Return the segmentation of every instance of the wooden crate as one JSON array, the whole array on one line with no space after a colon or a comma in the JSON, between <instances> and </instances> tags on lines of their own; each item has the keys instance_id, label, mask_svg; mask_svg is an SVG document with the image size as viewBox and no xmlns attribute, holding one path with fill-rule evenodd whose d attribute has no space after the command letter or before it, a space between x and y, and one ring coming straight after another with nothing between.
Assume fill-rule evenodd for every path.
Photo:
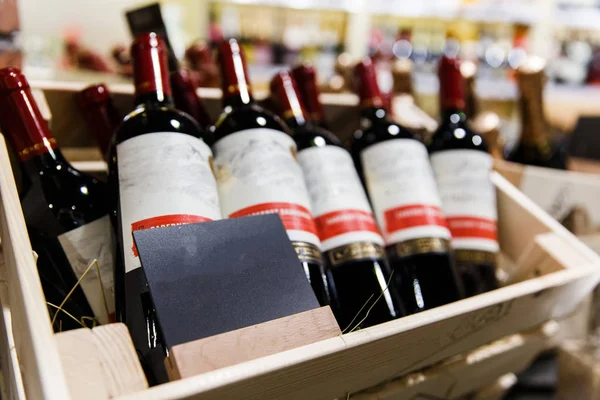
<instances>
[{"instance_id":1,"label":"wooden crate","mask_svg":"<svg viewBox=\"0 0 600 400\"><path fill-rule=\"evenodd\" d=\"M531 332L523 334L523 343L510 337L535 328L550 320L566 317L600 280L600 258L501 176L495 172L491 178L497 189L499 214L499 239L505 263L506 280L512 284L492 292L415 315L292 350L122 396L129 399L211 399L215 398L264 399L268 398L319 399L347 398L350 393L358 397L378 393L394 393L388 398L403 398L414 386L406 387L399 383L416 373L432 375L428 382L448 382L445 377L459 373L469 375L481 371L483 377L468 383L464 380L453 394L467 393L489 384L501 375L523 367L535 353L539 342ZM62 347L52 331L17 195L5 144L2 138L0 145L0 225L4 255L6 284L4 293L0 289L0 300L4 312L0 321L0 344L3 349L2 366L7 398L22 398L24 393L31 399L69 399L73 376L61 363ZM85 85L76 83L65 89L64 85L35 83L31 85L43 89L50 105L53 129L61 143L75 146L78 150L93 142L93 138L79 138L83 125L72 101L72 93ZM355 99L326 94L323 98L329 114L354 126L348 110ZM505 347L504 351L482 360L479 369L468 363L468 353L497 340L507 340L516 347ZM131 85L115 85L110 88L116 94L118 106L125 110L131 105ZM214 111L220 92L204 88L201 93ZM97 161L84 154L79 161ZM94 171L103 166L100 162L89 166ZM94 377L79 377L83 382Z\"/></svg>"},{"instance_id":2,"label":"wooden crate","mask_svg":"<svg viewBox=\"0 0 600 400\"><path fill-rule=\"evenodd\" d=\"M342 398L395 380L410 373L424 369L458 355L468 353L490 342L536 327L547 321L567 316L600 279L600 258L501 176L494 172L492 180L497 189L499 213L499 239L505 258L515 265L512 285L488 293L415 315L306 346L156 387L122 397L129 399L210 399L217 398L261 399L265 398L324 399ZM0 139L0 223L6 271L8 299L12 313L12 331L25 394L31 399L69 399L66 374L62 367L56 337L52 331L17 195L4 141ZM13 393L19 393L17 377L4 372ZM488 377L496 378L506 371L491 371ZM10 325L4 324L0 328L10 335Z\"/></svg>"}]
</instances>

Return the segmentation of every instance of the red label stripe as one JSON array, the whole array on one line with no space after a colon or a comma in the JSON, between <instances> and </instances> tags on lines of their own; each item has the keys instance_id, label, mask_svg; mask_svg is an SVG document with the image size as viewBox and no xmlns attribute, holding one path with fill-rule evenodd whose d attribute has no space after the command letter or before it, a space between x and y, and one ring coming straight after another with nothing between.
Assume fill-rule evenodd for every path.
<instances>
[{"instance_id":1,"label":"red label stripe","mask_svg":"<svg viewBox=\"0 0 600 400\"><path fill-rule=\"evenodd\" d=\"M273 214L279 214L280 217L286 230L298 230L308 232L318 236L314 220L309 210L301 205L291 203L277 202L272 202L270 203L264 203L244 208L229 215L229 218L234 218L247 216Z\"/></svg>"},{"instance_id":2,"label":"red label stripe","mask_svg":"<svg viewBox=\"0 0 600 400\"><path fill-rule=\"evenodd\" d=\"M379 231L372 213L359 210L348 209L327 213L315 218L315 222L318 230L320 239L323 241L339 235L352 232L367 231L379 234Z\"/></svg>"},{"instance_id":3,"label":"red label stripe","mask_svg":"<svg viewBox=\"0 0 600 400\"><path fill-rule=\"evenodd\" d=\"M447 218L449 228L453 238L474 238L487 239L497 241L497 225L495 220L483 218L464 216L455 216Z\"/></svg>"},{"instance_id":4,"label":"red label stripe","mask_svg":"<svg viewBox=\"0 0 600 400\"><path fill-rule=\"evenodd\" d=\"M139 230L181 225L192 223L212 221L210 219L202 216L182 214L174 214L172 215L166 215L149 218L132 223L131 227L133 232ZM134 256L139 256L134 242L132 249Z\"/></svg>"},{"instance_id":5,"label":"red label stripe","mask_svg":"<svg viewBox=\"0 0 600 400\"><path fill-rule=\"evenodd\" d=\"M447 224L442 211L440 207L428 205L413 204L390 209L385 211L384 215L385 221L385 230L388 234L405 229L422 226L438 226L447 228Z\"/></svg>"}]
</instances>

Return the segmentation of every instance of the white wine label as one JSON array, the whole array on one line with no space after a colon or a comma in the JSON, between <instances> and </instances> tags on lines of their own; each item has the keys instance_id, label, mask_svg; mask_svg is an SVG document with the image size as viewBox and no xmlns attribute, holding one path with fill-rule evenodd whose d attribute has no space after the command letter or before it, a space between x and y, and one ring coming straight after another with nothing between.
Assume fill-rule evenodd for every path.
<instances>
[{"instance_id":1,"label":"white wine label","mask_svg":"<svg viewBox=\"0 0 600 400\"><path fill-rule=\"evenodd\" d=\"M213 147L215 155L215 166L223 215L231 218L254 215L278 213L291 241L309 243L321 248L310 207L308 195L301 168L296 158L296 146L291 137L280 131L264 128L241 130L217 141Z\"/></svg>"},{"instance_id":2,"label":"white wine label","mask_svg":"<svg viewBox=\"0 0 600 400\"><path fill-rule=\"evenodd\" d=\"M452 236L453 247L458 250L476 250L492 252L497 252L499 248L497 240L497 229L496 225L497 217L495 189L489 177L493 164L493 160L489 154L476 150L448 150L435 153L431 157L431 162L436 175L444 210Z\"/></svg>"},{"instance_id":3,"label":"white wine label","mask_svg":"<svg viewBox=\"0 0 600 400\"><path fill-rule=\"evenodd\" d=\"M416 140L408 139L392 139L373 145L362 151L361 159L367 185L377 220L382 231L387 245L393 244L419 238L433 238L450 239L450 235L441 206L441 202L425 146Z\"/></svg>"},{"instance_id":4,"label":"white wine label","mask_svg":"<svg viewBox=\"0 0 600 400\"><path fill-rule=\"evenodd\" d=\"M210 148L200 139L190 135L173 132L156 132L131 138L117 145L117 155L121 219L126 273L141 266L133 240L132 231L161 227L221 219L216 182L211 166L212 156Z\"/></svg>"},{"instance_id":5,"label":"white wine label","mask_svg":"<svg viewBox=\"0 0 600 400\"><path fill-rule=\"evenodd\" d=\"M109 217L108 215L60 235L58 239L77 279L81 279L80 286L97 320L102 324L114 322L115 312L113 235ZM97 265L95 264L88 270L94 260L97 260Z\"/></svg>"},{"instance_id":6,"label":"white wine label","mask_svg":"<svg viewBox=\"0 0 600 400\"><path fill-rule=\"evenodd\" d=\"M370 242L381 246L384 242L377 225L369 203L350 154L344 149L340 147L327 145L323 147L316 147L305 149L299 152L298 158L303 171L309 193L312 209L323 250L328 251L341 246L362 242Z\"/></svg>"}]
</instances>

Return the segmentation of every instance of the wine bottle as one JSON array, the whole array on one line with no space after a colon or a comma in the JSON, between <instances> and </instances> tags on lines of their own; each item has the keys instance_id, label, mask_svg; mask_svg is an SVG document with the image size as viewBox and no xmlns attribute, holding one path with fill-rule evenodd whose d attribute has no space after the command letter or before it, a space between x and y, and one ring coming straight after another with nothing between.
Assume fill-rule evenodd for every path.
<instances>
[{"instance_id":1,"label":"wine bottle","mask_svg":"<svg viewBox=\"0 0 600 400\"><path fill-rule=\"evenodd\" d=\"M349 152L343 148L338 138L328 131L314 125L303 105L318 100L316 95L304 104L297 94L297 85L289 72L281 72L271 80L271 98L278 107L278 112L293 131L293 136L298 149L298 159L303 171L309 194L311 207L321 242L325 262L327 279L333 310L337 320L342 329L358 327L362 328L388 321L403 315L395 284L390 280L391 270L385 258L384 243ZM313 110L320 105L310 104Z\"/></svg>"},{"instance_id":2,"label":"wine bottle","mask_svg":"<svg viewBox=\"0 0 600 400\"><path fill-rule=\"evenodd\" d=\"M500 131L501 122L499 116L494 111L481 111L480 103L476 93L476 84L475 80L477 69L477 65L471 61L461 61L460 70L464 80L464 98L465 105L464 112L466 117L470 122L471 128L482 136L488 147L489 153L496 159L504 159L504 146Z\"/></svg>"},{"instance_id":3,"label":"wine bottle","mask_svg":"<svg viewBox=\"0 0 600 400\"><path fill-rule=\"evenodd\" d=\"M19 156L23 180L20 195L21 203L33 250L39 255L37 266L55 331L59 331L110 322L114 319L113 240L105 199L106 191L103 183L74 169L63 157L59 148L40 112L25 76L16 68L0 69L0 129Z\"/></svg>"},{"instance_id":4,"label":"wine bottle","mask_svg":"<svg viewBox=\"0 0 600 400\"><path fill-rule=\"evenodd\" d=\"M141 357L151 382L161 382L166 379L163 362L165 355L154 310L138 255L133 240L133 232L137 230L215 220L221 218L216 183L210 164L212 157L211 149L204 141L204 132L190 116L173 108L165 43L156 33L146 33L138 36L133 42L131 52L133 58L136 108L124 120L115 134L115 162L111 164L112 187L115 193L118 238L117 305L119 320L126 322L137 350Z\"/></svg>"},{"instance_id":5,"label":"wine bottle","mask_svg":"<svg viewBox=\"0 0 600 400\"><path fill-rule=\"evenodd\" d=\"M393 64L392 72L393 80L392 97L390 103L391 112L389 117L396 123L409 129L424 143L429 143L432 135L438 127L437 122L421 109L416 104L412 79L413 62L407 58L397 59Z\"/></svg>"},{"instance_id":6,"label":"wine bottle","mask_svg":"<svg viewBox=\"0 0 600 400\"><path fill-rule=\"evenodd\" d=\"M314 124L329 131L329 125L327 122L324 110L319 98L319 92L316 75L314 68L307 64L302 64L292 70L292 75L297 84L299 94L304 103L309 119Z\"/></svg>"},{"instance_id":7,"label":"wine bottle","mask_svg":"<svg viewBox=\"0 0 600 400\"><path fill-rule=\"evenodd\" d=\"M489 176L493 166L493 162L482 136L470 129L465 113L464 81L460 71L460 63L458 59L443 56L439 63L440 97L440 108L442 112L442 121L432 140L430 147L431 163L436 176L444 210L452 238L452 244L455 251L455 262L467 296L471 296L497 288L496 271L496 260L498 249L496 222L497 218L495 190Z\"/></svg>"},{"instance_id":8,"label":"wine bottle","mask_svg":"<svg viewBox=\"0 0 600 400\"><path fill-rule=\"evenodd\" d=\"M382 106L381 94L377 85L374 67L370 59L365 59L355 66L355 83L361 106L360 129L353 136L352 150L355 161L364 178L375 214L385 240L387 255L407 313L412 313L449 303L462 298L462 290L451 257L450 234L441 207L441 203L425 146L407 129L391 122Z\"/></svg>"},{"instance_id":9,"label":"wine bottle","mask_svg":"<svg viewBox=\"0 0 600 400\"><path fill-rule=\"evenodd\" d=\"M567 157L565 146L549 137L550 130L544 114L543 105L543 88L545 81L544 71L545 61L538 57L530 57L517 69L517 76L520 93L519 102L522 126L520 139L507 158L510 161L529 165L560 169L566 169Z\"/></svg>"},{"instance_id":10,"label":"wine bottle","mask_svg":"<svg viewBox=\"0 0 600 400\"><path fill-rule=\"evenodd\" d=\"M87 127L94 134L100 150L105 158L107 158L109 150L115 130L122 121L122 117L114 105L111 96L109 89L103 84L96 84L87 87L76 95L76 100Z\"/></svg>"},{"instance_id":11,"label":"wine bottle","mask_svg":"<svg viewBox=\"0 0 600 400\"><path fill-rule=\"evenodd\" d=\"M205 131L211 126L211 120L205 108L203 103L197 94L197 87L190 75L190 71L180 68L179 70L171 74L171 82L173 93L173 97L176 108L188 114L194 118Z\"/></svg>"},{"instance_id":12,"label":"wine bottle","mask_svg":"<svg viewBox=\"0 0 600 400\"><path fill-rule=\"evenodd\" d=\"M253 99L241 47L235 39L219 43L218 55L222 77L223 102L224 110L215 125L213 150L221 204L223 215L230 218L278 212L320 304L329 304L329 296L326 285L319 240L315 224L310 209L309 199L301 168L297 160L296 145L279 118L259 106Z\"/></svg>"}]
</instances>

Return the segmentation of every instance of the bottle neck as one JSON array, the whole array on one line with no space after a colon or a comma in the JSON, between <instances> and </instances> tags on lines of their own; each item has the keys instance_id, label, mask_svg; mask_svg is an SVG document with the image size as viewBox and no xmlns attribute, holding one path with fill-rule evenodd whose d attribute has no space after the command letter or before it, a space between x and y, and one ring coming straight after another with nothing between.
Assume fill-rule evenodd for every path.
<instances>
[{"instance_id":1,"label":"bottle neck","mask_svg":"<svg viewBox=\"0 0 600 400\"><path fill-rule=\"evenodd\" d=\"M303 116L291 115L292 116L287 115L283 115L283 118L286 124L290 129L294 130L298 128L305 127L309 124L309 121L304 118Z\"/></svg>"},{"instance_id":2,"label":"bottle neck","mask_svg":"<svg viewBox=\"0 0 600 400\"><path fill-rule=\"evenodd\" d=\"M0 101L0 118L2 122L0 125L2 132L10 143L22 162L43 155L49 155L49 159L56 159L55 155L55 151L57 144L51 133L45 120L44 120L29 88L16 90L4 96Z\"/></svg>"},{"instance_id":3,"label":"bottle neck","mask_svg":"<svg viewBox=\"0 0 600 400\"><path fill-rule=\"evenodd\" d=\"M543 109L543 104L542 87L522 86L521 91L521 96L519 100L522 128L520 143L528 146L541 145L547 143L547 138L546 133L548 128Z\"/></svg>"},{"instance_id":4,"label":"bottle neck","mask_svg":"<svg viewBox=\"0 0 600 400\"><path fill-rule=\"evenodd\" d=\"M234 90L234 92L229 94L224 95L222 102L224 107L228 106L233 108L237 108L249 105L254 103L254 99L251 92L248 87L248 89Z\"/></svg>"},{"instance_id":5,"label":"bottle neck","mask_svg":"<svg viewBox=\"0 0 600 400\"><path fill-rule=\"evenodd\" d=\"M478 100L476 95L475 86L475 78L466 78L465 81L465 112L469 118L472 118L479 113L479 107Z\"/></svg>"},{"instance_id":6,"label":"bottle neck","mask_svg":"<svg viewBox=\"0 0 600 400\"><path fill-rule=\"evenodd\" d=\"M94 133L100 149L103 154L106 158L110 144L111 139L116 129L121 122L122 118L110 100L100 103L87 106L81 111L87 123L88 128Z\"/></svg>"},{"instance_id":7,"label":"bottle neck","mask_svg":"<svg viewBox=\"0 0 600 400\"><path fill-rule=\"evenodd\" d=\"M455 107L448 107L442 108L440 115L443 122L445 123L460 124L466 122L467 118L467 115L465 111L465 107L459 107L453 106Z\"/></svg>"},{"instance_id":8,"label":"bottle neck","mask_svg":"<svg viewBox=\"0 0 600 400\"><path fill-rule=\"evenodd\" d=\"M139 106L143 106L150 109L162 108L166 107L170 108L174 107L173 97L163 92L148 92L146 93L136 94L135 99L135 103Z\"/></svg>"},{"instance_id":9,"label":"bottle neck","mask_svg":"<svg viewBox=\"0 0 600 400\"><path fill-rule=\"evenodd\" d=\"M383 106L376 106L372 105L370 106L366 106L361 108L361 117L366 118L373 122L378 122L387 121L389 117L389 114Z\"/></svg>"}]
</instances>

